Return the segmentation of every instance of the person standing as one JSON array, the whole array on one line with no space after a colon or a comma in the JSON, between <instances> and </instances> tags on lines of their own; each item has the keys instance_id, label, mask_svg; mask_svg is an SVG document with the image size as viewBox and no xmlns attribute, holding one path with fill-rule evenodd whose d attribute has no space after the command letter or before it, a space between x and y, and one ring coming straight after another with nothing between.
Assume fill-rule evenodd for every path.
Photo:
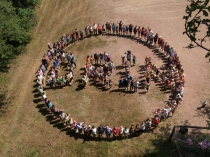
<instances>
[{"instance_id":1,"label":"person standing","mask_svg":"<svg viewBox=\"0 0 210 157\"><path fill-rule=\"evenodd\" d=\"M75 29L76 40L78 43L79 39L79 33L77 29Z\"/></svg>"},{"instance_id":2,"label":"person standing","mask_svg":"<svg viewBox=\"0 0 210 157\"><path fill-rule=\"evenodd\" d=\"M102 52L99 54L100 64L100 66L103 62L103 60L104 56Z\"/></svg>"},{"instance_id":3,"label":"person standing","mask_svg":"<svg viewBox=\"0 0 210 157\"><path fill-rule=\"evenodd\" d=\"M133 63L133 66L137 65L136 64L136 57L137 56L133 55L133 61L132 59Z\"/></svg>"},{"instance_id":4,"label":"person standing","mask_svg":"<svg viewBox=\"0 0 210 157\"><path fill-rule=\"evenodd\" d=\"M137 30L137 25L135 26L133 32L134 30L134 38L136 36Z\"/></svg>"},{"instance_id":5,"label":"person standing","mask_svg":"<svg viewBox=\"0 0 210 157\"><path fill-rule=\"evenodd\" d=\"M98 65L98 60L99 56L96 52L94 55L95 64Z\"/></svg>"},{"instance_id":6,"label":"person standing","mask_svg":"<svg viewBox=\"0 0 210 157\"><path fill-rule=\"evenodd\" d=\"M93 34L96 35L97 35L97 32L98 26L95 22L93 25Z\"/></svg>"},{"instance_id":7,"label":"person standing","mask_svg":"<svg viewBox=\"0 0 210 157\"><path fill-rule=\"evenodd\" d=\"M119 24L119 34L123 33L122 32L122 26L123 24L121 20L118 24Z\"/></svg>"},{"instance_id":8,"label":"person standing","mask_svg":"<svg viewBox=\"0 0 210 157\"><path fill-rule=\"evenodd\" d=\"M84 30L85 30L85 34L87 38L88 35L89 27L87 25Z\"/></svg>"},{"instance_id":9,"label":"person standing","mask_svg":"<svg viewBox=\"0 0 210 157\"><path fill-rule=\"evenodd\" d=\"M134 84L134 92L137 92L138 91L139 83L140 85L139 81L136 80Z\"/></svg>"},{"instance_id":10,"label":"person standing","mask_svg":"<svg viewBox=\"0 0 210 157\"><path fill-rule=\"evenodd\" d=\"M112 71L115 66L114 65L112 61L109 61L108 64L109 72L110 70L110 76L112 73Z\"/></svg>"},{"instance_id":11,"label":"person standing","mask_svg":"<svg viewBox=\"0 0 210 157\"><path fill-rule=\"evenodd\" d=\"M131 51L129 49L127 52L127 61L131 62Z\"/></svg>"},{"instance_id":12,"label":"person standing","mask_svg":"<svg viewBox=\"0 0 210 157\"><path fill-rule=\"evenodd\" d=\"M133 29L133 25L131 23L129 26L129 32L130 36L131 36Z\"/></svg>"},{"instance_id":13,"label":"person standing","mask_svg":"<svg viewBox=\"0 0 210 157\"><path fill-rule=\"evenodd\" d=\"M84 39L83 32L82 30L78 31L80 32L80 40L83 40Z\"/></svg>"},{"instance_id":14,"label":"person standing","mask_svg":"<svg viewBox=\"0 0 210 157\"><path fill-rule=\"evenodd\" d=\"M110 138L112 132L112 128L111 128L108 126L106 126L105 133L106 133L106 137L109 138Z\"/></svg>"}]
</instances>

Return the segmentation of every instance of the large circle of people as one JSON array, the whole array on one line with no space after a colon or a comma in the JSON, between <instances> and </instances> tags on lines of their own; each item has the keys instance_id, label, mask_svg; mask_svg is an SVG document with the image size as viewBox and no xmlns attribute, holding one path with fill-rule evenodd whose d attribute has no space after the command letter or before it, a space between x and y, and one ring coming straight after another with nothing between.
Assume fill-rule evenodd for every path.
<instances>
[{"instance_id":1,"label":"large circle of people","mask_svg":"<svg viewBox=\"0 0 210 157\"><path fill-rule=\"evenodd\" d=\"M112 34L122 36L130 36L134 38L138 38L157 48L165 54L168 58L166 66L162 70L152 63L151 57L146 57L144 69L145 73L145 92L148 92L150 88L150 82L151 78L160 80L165 89L170 90L174 93L176 93L174 97L168 105L163 109L158 108L154 112L154 116L142 122L135 125L132 124L130 127L125 127L117 125L113 127L101 125L97 127L91 125L87 125L83 122L78 121L72 118L69 113L66 113L53 104L51 100L47 98L45 88L50 87L48 88L71 86L73 82L74 75L74 71L76 68L76 62L77 58L69 51L65 52L64 48L67 46L84 39L83 30L76 30L71 34L64 34L61 39L54 43L48 42L48 50L44 55L42 59L42 63L39 69L37 78L38 90L51 114L53 114L56 119L60 119L65 126L76 131L78 133L86 135L86 136L101 137L105 134L107 138L113 137L114 138L119 136L124 137L140 135L142 133L156 127L162 121L173 114L178 105L183 101L183 95L185 79L185 75L178 55L174 49L157 33L156 34L149 28L139 26L127 25L123 24L121 20L118 24L108 22L102 25L94 23L93 25L87 26L84 29L86 37L97 35L107 35ZM112 73L112 69L115 68L112 58L105 52L98 53L86 57L86 63L84 67L85 73L82 79L82 83L85 89L86 88L91 77L95 81L100 80L106 89L112 88L112 79L110 79ZM137 92L140 83L138 80L134 80L130 74L131 61L134 66L136 63L136 58L129 49L124 56L122 54L122 64L125 69L125 78L119 81L119 89L123 89ZM59 69L62 65L67 65L68 73L64 76L58 77Z\"/></svg>"}]
</instances>

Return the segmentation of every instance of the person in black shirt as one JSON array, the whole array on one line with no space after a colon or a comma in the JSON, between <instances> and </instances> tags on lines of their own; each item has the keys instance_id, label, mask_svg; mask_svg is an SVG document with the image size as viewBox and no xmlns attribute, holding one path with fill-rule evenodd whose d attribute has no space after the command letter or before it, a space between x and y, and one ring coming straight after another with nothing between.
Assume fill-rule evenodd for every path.
<instances>
[{"instance_id":1,"label":"person in black shirt","mask_svg":"<svg viewBox=\"0 0 210 157\"><path fill-rule=\"evenodd\" d=\"M95 64L99 65L98 64L98 60L99 56L96 52L94 55Z\"/></svg>"},{"instance_id":2,"label":"person in black shirt","mask_svg":"<svg viewBox=\"0 0 210 157\"><path fill-rule=\"evenodd\" d=\"M119 23L119 34L123 33L122 32L122 26L123 24L121 20Z\"/></svg>"},{"instance_id":3,"label":"person in black shirt","mask_svg":"<svg viewBox=\"0 0 210 157\"><path fill-rule=\"evenodd\" d=\"M131 23L129 26L129 30L130 36L132 33L133 29L133 25Z\"/></svg>"},{"instance_id":4,"label":"person in black shirt","mask_svg":"<svg viewBox=\"0 0 210 157\"><path fill-rule=\"evenodd\" d=\"M80 30L80 40L84 39L83 32L84 31Z\"/></svg>"},{"instance_id":5,"label":"person in black shirt","mask_svg":"<svg viewBox=\"0 0 210 157\"><path fill-rule=\"evenodd\" d=\"M77 29L75 29L76 39L77 42L79 39L79 33Z\"/></svg>"}]
</instances>

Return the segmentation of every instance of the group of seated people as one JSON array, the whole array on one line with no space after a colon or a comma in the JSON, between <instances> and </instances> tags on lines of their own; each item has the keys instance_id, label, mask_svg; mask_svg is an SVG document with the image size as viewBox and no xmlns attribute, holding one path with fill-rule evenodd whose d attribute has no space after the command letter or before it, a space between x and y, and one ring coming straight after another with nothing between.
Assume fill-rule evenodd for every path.
<instances>
[{"instance_id":1,"label":"group of seated people","mask_svg":"<svg viewBox=\"0 0 210 157\"><path fill-rule=\"evenodd\" d=\"M83 38L83 32L78 30L70 35L62 35L61 40L53 44L48 42L48 51L44 55L42 59L42 63L37 72L38 76L36 81L38 85L38 90L48 109L53 114L55 118L59 118L64 125L65 126L76 131L76 133L84 133L84 135L96 137L96 136L101 137L105 134L107 138L111 138L111 133L115 137L120 136L124 137L139 135L143 132L149 130L153 127L155 127L164 119L172 115L178 105L183 99L183 95L185 79L185 74L178 56L175 50L157 34L154 37L152 30L148 28L133 26L131 24L127 26L120 21L119 25L107 23L103 25L97 25L95 22L93 26L87 26L85 29L86 36L97 34L102 34L102 32L109 32L113 31L113 33L126 34L127 30L131 35L133 31L135 36L137 32L139 37L147 40L149 39L150 44L153 44L161 49L168 56L168 62L166 66L167 70L160 72L160 68L153 64L150 57L145 57L145 75L147 84L146 89L148 91L150 86L149 86L151 75L152 75L158 79L161 78L162 82L166 89L170 88L172 91L176 92L176 97L163 109L156 109L153 118L142 122L140 124L132 125L129 127L118 126L110 127L101 125L97 127L89 125L85 125L85 123L76 121L62 110L56 108L54 104L48 99L44 90L44 81L51 87L59 85L60 86L72 85L74 70L76 67L76 59L71 52L64 52L64 48L73 42ZM85 74L82 79L85 88L91 76L96 81L100 80L107 88L112 88L112 80L108 78L112 73L112 69L115 67L111 58L105 51L98 54L95 52L94 57L88 55L86 59L85 70ZM123 87L128 88L128 83L131 91L137 91L139 85L138 81L133 79L129 71L131 60L131 51L126 51L127 61L122 56L123 64L125 67L125 79L119 80L119 88ZM68 73L64 76L58 77L59 67L66 64L66 61L68 61L67 65ZM136 58L134 55L133 59L133 63L135 66ZM53 65L50 69L51 62L53 62ZM44 75L48 70L47 76ZM95 61L95 64L92 62Z\"/></svg>"}]
</instances>

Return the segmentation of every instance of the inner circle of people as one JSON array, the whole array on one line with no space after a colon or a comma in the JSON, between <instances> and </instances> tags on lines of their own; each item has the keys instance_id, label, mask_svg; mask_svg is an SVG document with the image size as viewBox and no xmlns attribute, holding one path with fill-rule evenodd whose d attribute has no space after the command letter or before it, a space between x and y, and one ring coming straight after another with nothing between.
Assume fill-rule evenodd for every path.
<instances>
[{"instance_id":1,"label":"inner circle of people","mask_svg":"<svg viewBox=\"0 0 210 157\"><path fill-rule=\"evenodd\" d=\"M38 90L50 114L52 114L55 119L60 119L64 126L86 136L103 137L104 133L108 139L113 135L113 138L120 137L130 137L137 136L146 131L148 131L158 126L159 123L167 118L172 116L174 112L183 99L184 86L185 82L185 75L177 52L157 33L153 33L152 29L139 26L133 26L132 24L126 25L121 21L116 24L108 22L102 25L94 23L92 26L86 26L84 30L85 32L85 36L84 38L83 31L77 29L71 34L64 34L61 39L54 43L48 42L48 51L43 55L40 68L37 72L37 78ZM160 81L165 90L171 91L172 97L163 109L159 108L155 109L153 117L134 125L124 127L117 125L113 127L107 126L102 124L97 127L90 125L85 125L83 121L78 121L72 118L69 113L65 113L63 109L59 109L47 96L45 88L61 88L72 85L76 68L76 64L77 58L69 51L65 52L64 48L76 42L78 42L86 37L97 35L110 35L110 33L117 36L128 37L139 39L158 49L167 57L167 63L163 66L158 68L155 64L152 63L151 57L147 56L145 59L144 65L142 71L144 71L145 82L143 85L146 94L150 89L150 83L151 79ZM84 89L88 87L89 80L99 81L104 84L104 88L108 90L112 88L113 82L111 78L113 69L116 68L113 60L109 54L105 52L100 52L93 55L88 55L86 58L86 62L84 68L84 74L82 77L82 84ZM118 86L119 90L123 90L133 92L137 92L140 85L141 84L139 80L133 78L130 72L132 65L136 66L136 57L129 49L121 55L122 63L121 67L124 71L124 77L119 80ZM68 73L59 77L59 71L60 67L67 68Z\"/></svg>"}]
</instances>

